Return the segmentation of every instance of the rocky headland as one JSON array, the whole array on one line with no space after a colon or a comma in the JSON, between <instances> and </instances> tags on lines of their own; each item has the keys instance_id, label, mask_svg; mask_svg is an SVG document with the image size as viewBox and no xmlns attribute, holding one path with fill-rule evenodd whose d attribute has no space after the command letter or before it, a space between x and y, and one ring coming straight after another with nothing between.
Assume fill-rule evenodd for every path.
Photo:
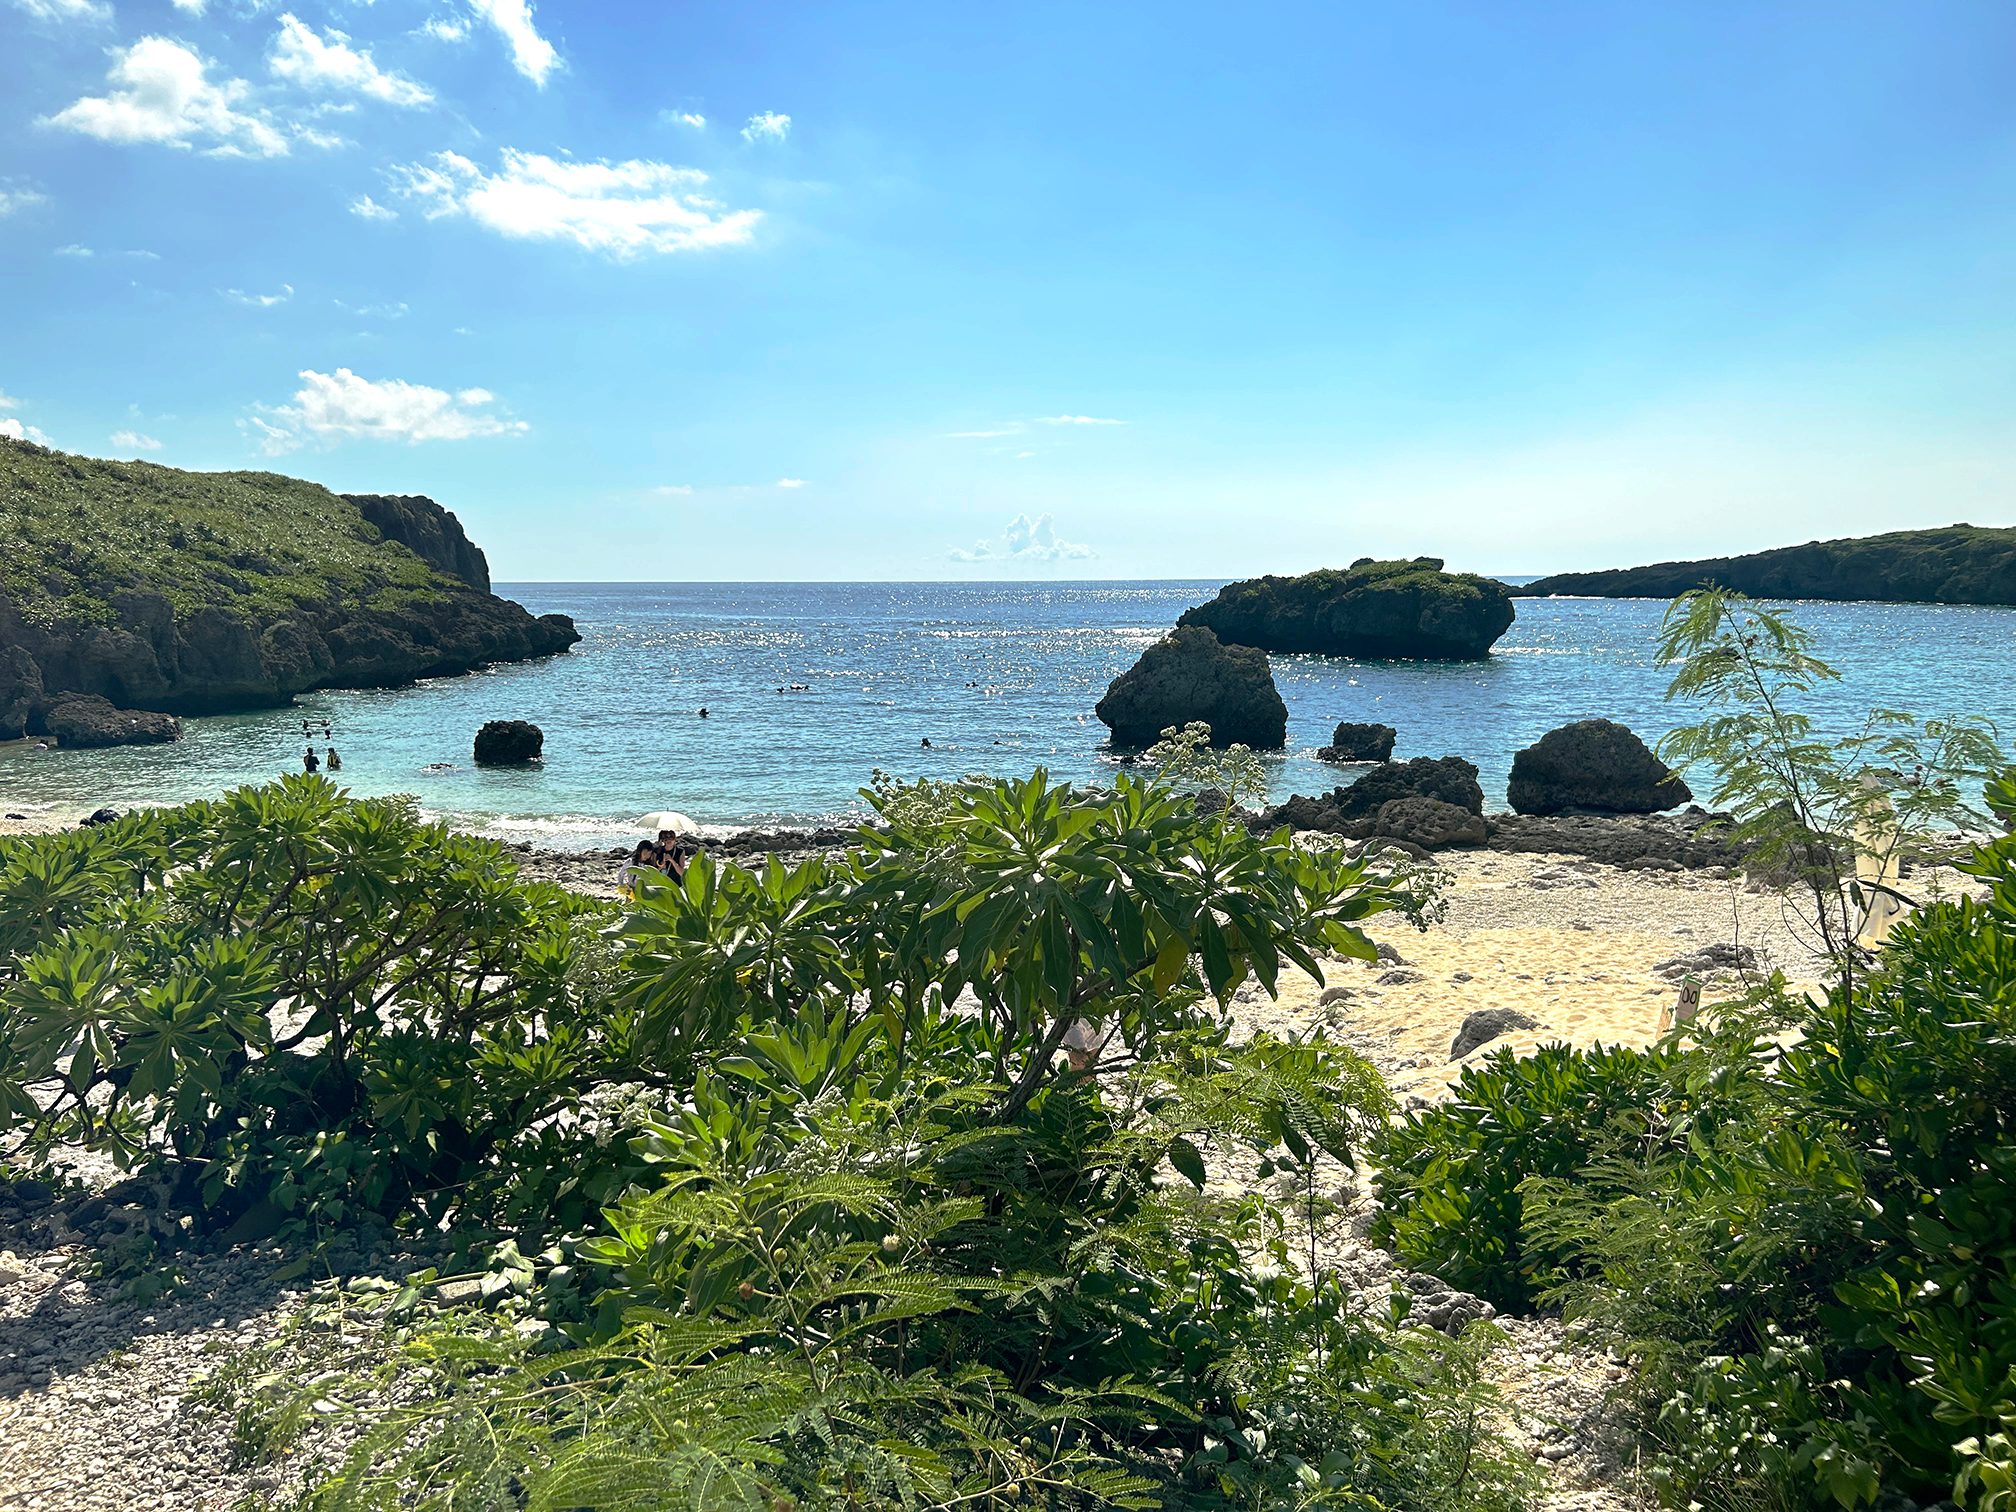
<instances>
[{"instance_id":1,"label":"rocky headland","mask_svg":"<svg viewBox=\"0 0 2016 1512\"><path fill-rule=\"evenodd\" d=\"M1359 560L1346 570L1327 569L1291 577L1272 575L1227 585L1209 602L1184 612L1178 624L1208 627L1223 642L1274 652L1366 657L1465 660L1482 659L1513 622L1515 611L1506 586L1475 574L1445 572L1442 559L1423 557L1404 561Z\"/></svg>"},{"instance_id":2,"label":"rocky headland","mask_svg":"<svg viewBox=\"0 0 2016 1512\"><path fill-rule=\"evenodd\" d=\"M1814 542L1735 557L1661 563L1624 569L1556 574L1510 590L1524 597L1573 596L1670 598L1711 583L1759 598L1932 603L1963 605L2016 605L2016 528L1962 525Z\"/></svg>"},{"instance_id":3,"label":"rocky headland","mask_svg":"<svg viewBox=\"0 0 2016 1512\"><path fill-rule=\"evenodd\" d=\"M340 496L316 484L268 473L192 473L151 464L95 460L0 437L0 721L0 740L31 733L92 740L174 738L173 715L277 705L310 688L391 686L564 651L580 638L566 616L538 616L490 592L487 562L452 513L425 497Z\"/></svg>"}]
</instances>

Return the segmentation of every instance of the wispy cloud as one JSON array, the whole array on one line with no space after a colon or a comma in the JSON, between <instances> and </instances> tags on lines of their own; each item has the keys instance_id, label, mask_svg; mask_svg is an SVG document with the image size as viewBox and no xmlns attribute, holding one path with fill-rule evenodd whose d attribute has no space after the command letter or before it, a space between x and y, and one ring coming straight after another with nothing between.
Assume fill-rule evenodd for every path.
<instances>
[{"instance_id":1,"label":"wispy cloud","mask_svg":"<svg viewBox=\"0 0 2016 1512\"><path fill-rule=\"evenodd\" d=\"M251 86L237 78L211 79L209 60L180 42L150 35L114 52L105 95L82 97L44 121L48 124L119 144L155 143L183 149L199 147L212 155L270 157L288 154L289 136L263 111L245 108ZM328 140L317 134L303 134L304 139L322 144Z\"/></svg>"},{"instance_id":2,"label":"wispy cloud","mask_svg":"<svg viewBox=\"0 0 2016 1512\"><path fill-rule=\"evenodd\" d=\"M14 0L15 6L40 20L62 22L84 22L101 23L111 19L113 8L102 0Z\"/></svg>"},{"instance_id":3,"label":"wispy cloud","mask_svg":"<svg viewBox=\"0 0 2016 1512\"><path fill-rule=\"evenodd\" d=\"M984 439L999 438L1019 434L1022 428L1018 425L1003 428L962 431L947 433L949 439Z\"/></svg>"},{"instance_id":4,"label":"wispy cloud","mask_svg":"<svg viewBox=\"0 0 2016 1512\"><path fill-rule=\"evenodd\" d=\"M233 302L250 308L269 309L288 302L293 297L294 291L292 284L282 284L278 293L262 294L235 289L220 290L220 295Z\"/></svg>"},{"instance_id":5,"label":"wispy cloud","mask_svg":"<svg viewBox=\"0 0 2016 1512\"><path fill-rule=\"evenodd\" d=\"M113 447L131 451L156 451L162 448L163 443L152 436L129 430L121 430L114 433L110 439Z\"/></svg>"},{"instance_id":6,"label":"wispy cloud","mask_svg":"<svg viewBox=\"0 0 2016 1512\"><path fill-rule=\"evenodd\" d=\"M469 0L470 9L497 32L506 43L517 71L541 88L560 63L558 51L538 32L529 0Z\"/></svg>"},{"instance_id":7,"label":"wispy cloud","mask_svg":"<svg viewBox=\"0 0 2016 1512\"><path fill-rule=\"evenodd\" d=\"M305 88L358 93L391 105L409 108L429 105L434 99L432 92L407 77L381 69L368 50L353 46L345 33L331 29L320 32L290 14L283 14L267 63L271 73Z\"/></svg>"},{"instance_id":8,"label":"wispy cloud","mask_svg":"<svg viewBox=\"0 0 2016 1512\"><path fill-rule=\"evenodd\" d=\"M429 20L416 30L419 34L444 42L459 42L467 39L471 30L469 22L465 18L450 16L437 16Z\"/></svg>"},{"instance_id":9,"label":"wispy cloud","mask_svg":"<svg viewBox=\"0 0 2016 1512\"><path fill-rule=\"evenodd\" d=\"M0 184L0 218L45 202L46 197L38 191L12 188Z\"/></svg>"},{"instance_id":10,"label":"wispy cloud","mask_svg":"<svg viewBox=\"0 0 2016 1512\"><path fill-rule=\"evenodd\" d=\"M396 320L405 317L410 311L410 306L404 302L392 302L358 305L338 299L331 302L348 313L369 319Z\"/></svg>"},{"instance_id":11,"label":"wispy cloud","mask_svg":"<svg viewBox=\"0 0 2016 1512\"><path fill-rule=\"evenodd\" d=\"M353 438L418 444L426 441L475 439L528 432L527 422L500 417L490 411L496 396L478 387L453 392L399 380L368 380L343 367L331 374L304 369L298 375L304 383L288 404L262 410L248 421L261 438L262 450L274 456L312 443L329 444Z\"/></svg>"},{"instance_id":12,"label":"wispy cloud","mask_svg":"<svg viewBox=\"0 0 2016 1512\"><path fill-rule=\"evenodd\" d=\"M1096 554L1089 546L1064 540L1057 536L1052 515L1047 512L1033 517L1023 514L1017 515L1000 536L978 542L971 548L953 548L947 555L953 561L971 563L997 562L1048 563L1093 558Z\"/></svg>"},{"instance_id":13,"label":"wispy cloud","mask_svg":"<svg viewBox=\"0 0 2016 1512\"><path fill-rule=\"evenodd\" d=\"M1033 423L1047 425L1090 426L1119 426L1127 424L1124 420L1080 415L1061 414L1055 416L1039 417Z\"/></svg>"},{"instance_id":14,"label":"wispy cloud","mask_svg":"<svg viewBox=\"0 0 2016 1512\"><path fill-rule=\"evenodd\" d=\"M207 0L172 0L172 4L181 12L199 18L204 15L207 7Z\"/></svg>"},{"instance_id":15,"label":"wispy cloud","mask_svg":"<svg viewBox=\"0 0 2016 1512\"><path fill-rule=\"evenodd\" d=\"M54 249L54 254L63 257L77 259L89 259L96 255L94 249L80 244L73 244L61 245Z\"/></svg>"},{"instance_id":16,"label":"wispy cloud","mask_svg":"<svg viewBox=\"0 0 2016 1512\"><path fill-rule=\"evenodd\" d=\"M789 490L801 489L807 486L806 480L797 478L785 477L777 480L775 486L780 489Z\"/></svg>"},{"instance_id":17,"label":"wispy cloud","mask_svg":"<svg viewBox=\"0 0 2016 1512\"><path fill-rule=\"evenodd\" d=\"M706 124L706 117L699 112L671 110L660 111L660 118L667 123L694 129L703 129Z\"/></svg>"},{"instance_id":18,"label":"wispy cloud","mask_svg":"<svg viewBox=\"0 0 2016 1512\"><path fill-rule=\"evenodd\" d=\"M662 497L682 497L691 496L695 491L693 485L687 484L669 485L657 485L649 491L653 494Z\"/></svg>"},{"instance_id":19,"label":"wispy cloud","mask_svg":"<svg viewBox=\"0 0 2016 1512\"><path fill-rule=\"evenodd\" d=\"M742 137L749 142L786 140L791 128L792 118L788 115L775 112L762 112L749 118L741 132Z\"/></svg>"},{"instance_id":20,"label":"wispy cloud","mask_svg":"<svg viewBox=\"0 0 2016 1512\"><path fill-rule=\"evenodd\" d=\"M496 233L512 238L567 241L621 258L741 244L751 239L760 211L728 211L702 191L709 177L700 170L641 160L617 162L565 160L506 148L494 174L455 152L437 153L428 163L408 165L393 172L396 191L415 202L429 219L463 214Z\"/></svg>"},{"instance_id":21,"label":"wispy cloud","mask_svg":"<svg viewBox=\"0 0 2016 1512\"><path fill-rule=\"evenodd\" d=\"M380 203L367 193L359 195L349 203L350 213L364 219L374 221L393 221L399 219L397 210Z\"/></svg>"}]
</instances>

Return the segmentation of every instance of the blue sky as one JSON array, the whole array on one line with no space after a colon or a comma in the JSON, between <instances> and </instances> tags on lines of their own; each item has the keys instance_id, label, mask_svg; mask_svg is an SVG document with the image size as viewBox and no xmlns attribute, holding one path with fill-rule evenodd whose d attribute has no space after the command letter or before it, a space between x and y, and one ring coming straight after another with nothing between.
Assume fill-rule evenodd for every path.
<instances>
[{"instance_id":1,"label":"blue sky","mask_svg":"<svg viewBox=\"0 0 2016 1512\"><path fill-rule=\"evenodd\" d=\"M1076 4L636 3L632 0L0 0L0 427L70 449L202 469L271 467L352 491L427 492L460 513L504 579L1226 576L1420 552L1503 573L1631 563L1916 524L2016 521L2016 8L2001 0L1907 4Z\"/></svg>"}]
</instances>

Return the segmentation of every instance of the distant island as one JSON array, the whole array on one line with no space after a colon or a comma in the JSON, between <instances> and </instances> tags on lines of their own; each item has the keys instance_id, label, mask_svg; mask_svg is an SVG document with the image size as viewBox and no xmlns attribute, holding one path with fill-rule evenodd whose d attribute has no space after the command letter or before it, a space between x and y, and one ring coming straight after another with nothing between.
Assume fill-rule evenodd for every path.
<instances>
[{"instance_id":1,"label":"distant island","mask_svg":"<svg viewBox=\"0 0 2016 1512\"><path fill-rule=\"evenodd\" d=\"M83 725L136 738L171 738L172 722L111 721L104 709L198 713L276 705L309 688L390 686L563 651L580 638L565 615L538 616L490 592L487 562L452 513L424 497L341 496L313 483L264 472L194 473L146 463L99 460L0 437L0 730L0 738L57 731L51 716L68 700L97 710Z\"/></svg>"},{"instance_id":2,"label":"distant island","mask_svg":"<svg viewBox=\"0 0 2016 1512\"><path fill-rule=\"evenodd\" d=\"M1210 628L1221 642L1274 652L1366 657L1471 660L1483 658L1515 619L1506 585L1474 574L1446 572L1439 558L1382 561L1362 557L1347 569L1325 569L1291 577L1273 575L1226 585L1212 601L1184 612L1178 625Z\"/></svg>"},{"instance_id":3,"label":"distant island","mask_svg":"<svg viewBox=\"0 0 2016 1512\"><path fill-rule=\"evenodd\" d=\"M2016 605L2016 528L1962 525L1815 542L1736 557L1665 563L1624 569L1551 575L1511 589L1515 595L1670 598L1710 582L1760 598L1929 603L1961 605Z\"/></svg>"}]
</instances>

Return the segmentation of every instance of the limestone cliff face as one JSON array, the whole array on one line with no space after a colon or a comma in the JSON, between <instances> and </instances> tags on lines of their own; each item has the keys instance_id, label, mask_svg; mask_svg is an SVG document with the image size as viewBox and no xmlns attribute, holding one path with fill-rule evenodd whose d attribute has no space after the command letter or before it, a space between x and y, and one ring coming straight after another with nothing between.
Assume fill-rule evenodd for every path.
<instances>
[{"instance_id":1,"label":"limestone cliff face","mask_svg":"<svg viewBox=\"0 0 2016 1512\"><path fill-rule=\"evenodd\" d=\"M425 496L344 495L385 538L403 544L424 562L484 594L491 591L490 573L484 553L470 541L456 515Z\"/></svg>"},{"instance_id":2,"label":"limestone cliff face","mask_svg":"<svg viewBox=\"0 0 2016 1512\"><path fill-rule=\"evenodd\" d=\"M391 686L564 651L581 638L565 615L538 616L488 592L488 565L453 515L427 499L369 496L368 507L307 483L270 474L193 474L146 464L81 459L0 437L0 738L17 737L65 694L96 695L121 708L198 714L275 704L317 686Z\"/></svg>"}]
</instances>

